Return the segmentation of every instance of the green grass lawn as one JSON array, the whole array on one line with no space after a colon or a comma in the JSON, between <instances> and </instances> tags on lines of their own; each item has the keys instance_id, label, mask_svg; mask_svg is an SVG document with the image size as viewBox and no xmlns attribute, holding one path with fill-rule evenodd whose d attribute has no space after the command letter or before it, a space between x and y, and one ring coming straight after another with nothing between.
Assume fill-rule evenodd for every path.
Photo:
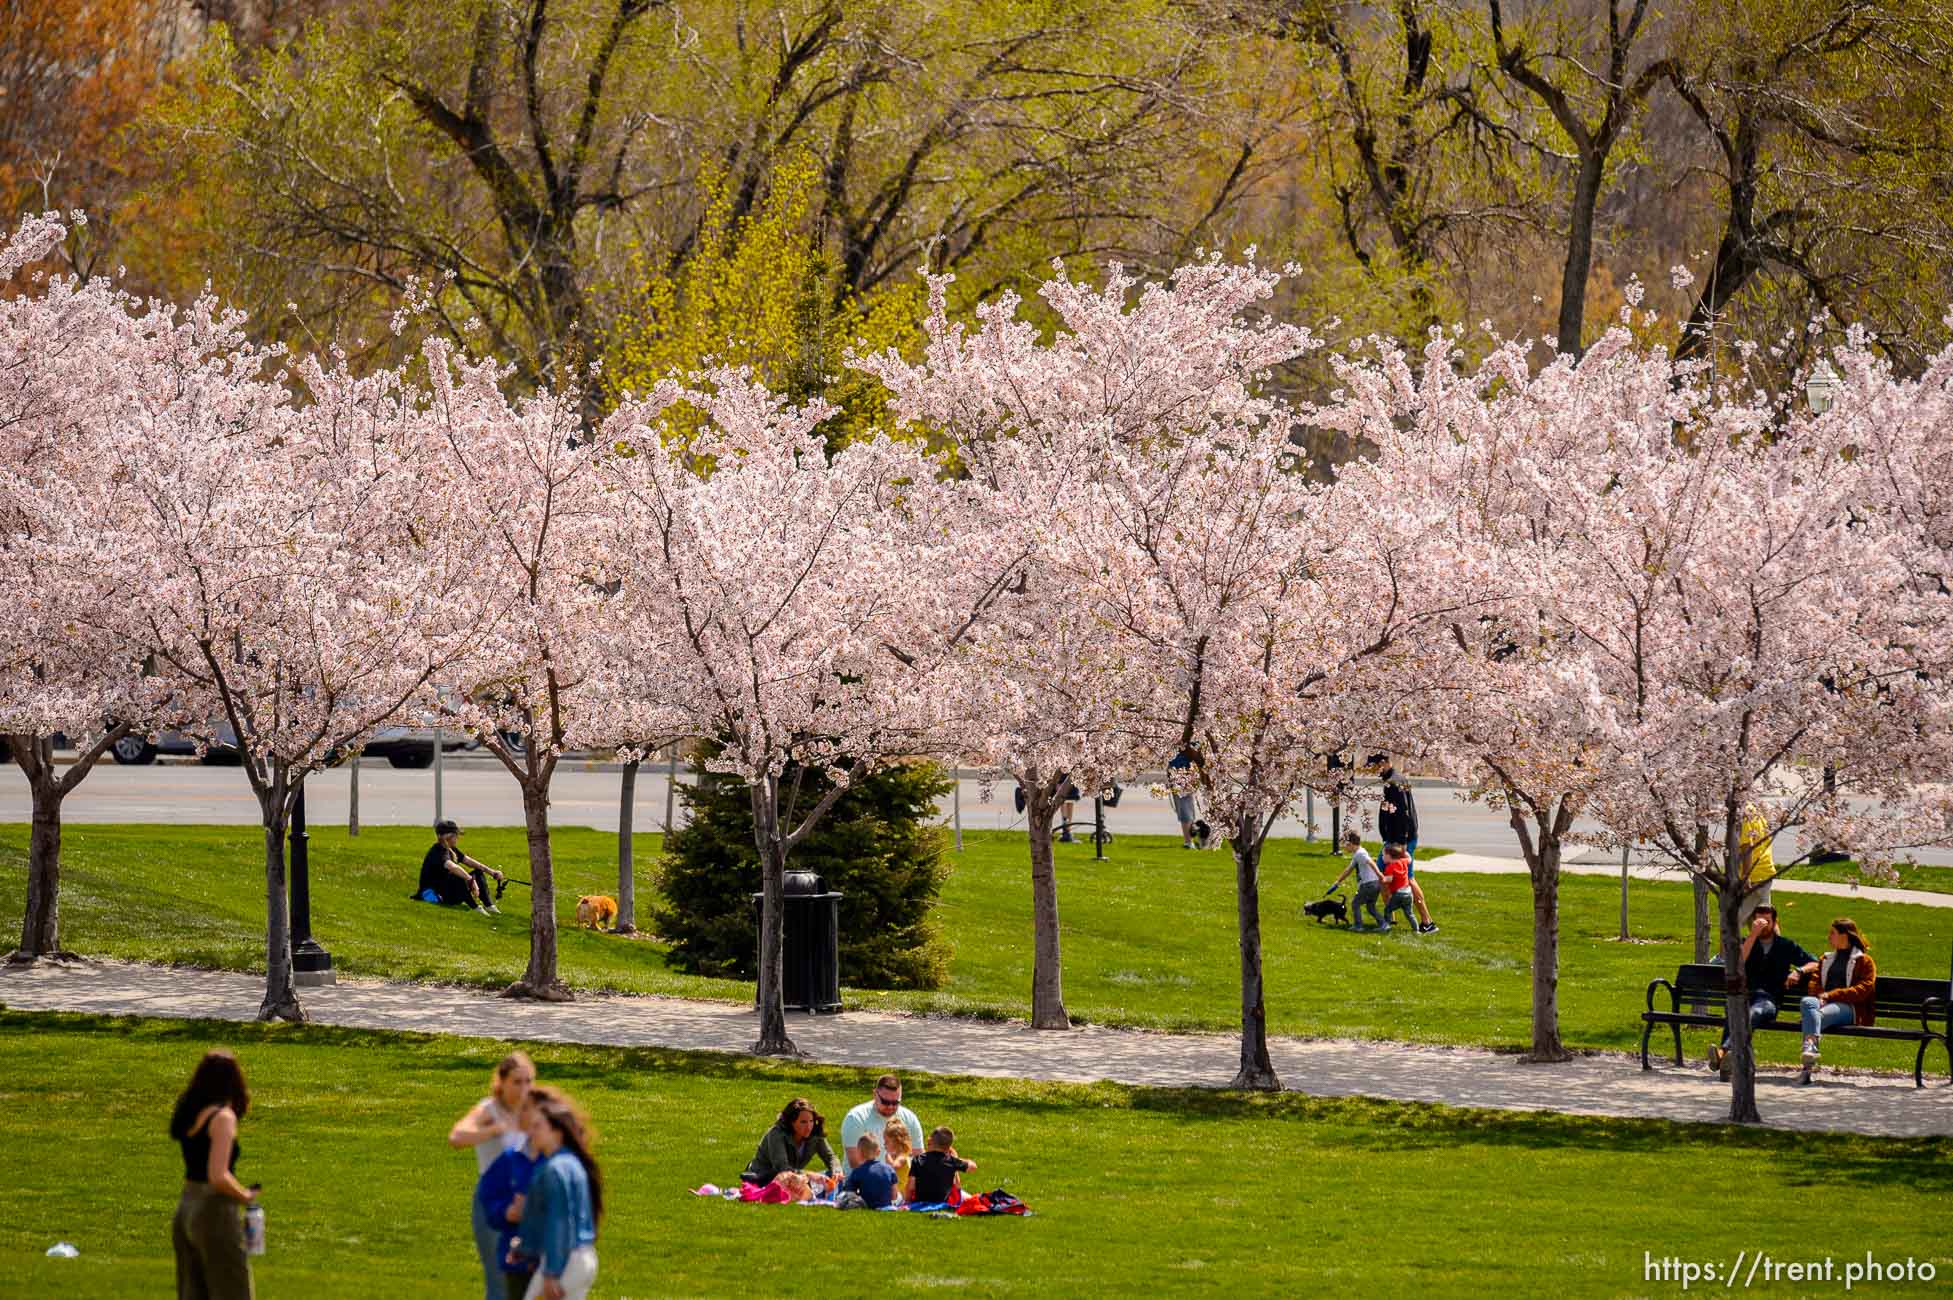
<instances>
[{"instance_id":1,"label":"green grass lawn","mask_svg":"<svg viewBox=\"0 0 1953 1300\"><path fill-rule=\"evenodd\" d=\"M568 1089L594 1116L609 1190L597 1296L633 1297L942 1292L1051 1295L1678 1295L1679 1284L1646 1281L1644 1252L1728 1263L1740 1248L1790 1259L1912 1256L1953 1277L1953 1255L1937 1230L1953 1192L1953 1141L1856 1138L1465 1110L1375 1102L909 1076L906 1097L926 1124L951 1124L982 1188L1006 1184L1038 1213L1025 1220L954 1221L693 1199L685 1188L732 1179L784 1100L805 1093L832 1118L868 1094L874 1072L735 1057L531 1044L543 1080ZM0 1295L119 1299L170 1293L169 1225L182 1166L164 1131L170 1104L202 1051L221 1045L239 1053L253 1092L239 1175L265 1184L269 1253L256 1263L259 1295L310 1299L463 1296L479 1285L467 1218L475 1162L445 1146L446 1127L479 1096L502 1043L330 1029L0 1013L10 1066L0 1077L0 1138L10 1155L8 1213L0 1217ZM1759 1209L1739 1238L1713 1213L1735 1179ZM44 1258L55 1240L75 1242L79 1259ZM1880 1295L1934 1293L1936 1287L1878 1287Z\"/></svg>"},{"instance_id":2,"label":"green grass lawn","mask_svg":"<svg viewBox=\"0 0 1953 1300\"><path fill-rule=\"evenodd\" d=\"M1522 1046L1529 1031L1530 892L1525 877L1422 872L1441 933L1356 934L1302 920L1298 910L1341 870L1320 842L1273 841L1263 870L1264 931L1270 1024L1275 1033ZM1058 846L1067 1002L1073 1016L1097 1022L1175 1029L1233 1030L1238 1006L1232 861L1225 853L1182 852L1175 837L1121 836L1096 863L1087 844ZM63 919L66 944L84 954L262 970L262 872L252 828L75 825L64 836ZM527 956L527 911L521 890L511 890L512 912L496 920L408 900L427 834L408 828L370 828L354 840L330 826L313 832L315 927L343 973L499 987L520 974ZM1618 883L1602 878L1570 877L1563 882L1561 1007L1565 1035L1573 1046L1624 1049L1637 1045L1644 987L1692 952L1690 893L1682 883L1634 881L1630 889L1632 944L1618 943ZM954 949L949 987L934 993L849 991L849 1005L998 1016L1027 1016L1031 967L1028 869L1021 835L968 833L937 912ZM573 827L555 832L563 974L577 987L750 1000L751 984L677 975L664 967L660 944L576 930L571 916L578 893L615 892L615 836ZM1841 910L1861 922L1884 974L1945 977L1953 951L1953 911L1783 893L1786 931L1810 947ZM0 915L17 915L22 904L26 827L0 827ZM524 858L520 828L470 830L465 844L474 856L520 871ZM1836 1050L1841 1063L1911 1069L1911 1048L1855 1041ZM657 836L638 840L640 917L647 916ZM1791 1061L1798 1044L1792 1034L1761 1038L1764 1060ZM1686 1037L1691 1053L1707 1047L1705 1031Z\"/></svg>"},{"instance_id":3,"label":"green grass lawn","mask_svg":"<svg viewBox=\"0 0 1953 1300\"><path fill-rule=\"evenodd\" d=\"M1932 865L1898 867L1898 880L1888 886L1883 882L1872 882L1879 886L1939 893L1953 893L1953 867ZM1859 871L1853 862L1801 865L1785 878L1847 883L1860 882Z\"/></svg>"}]
</instances>

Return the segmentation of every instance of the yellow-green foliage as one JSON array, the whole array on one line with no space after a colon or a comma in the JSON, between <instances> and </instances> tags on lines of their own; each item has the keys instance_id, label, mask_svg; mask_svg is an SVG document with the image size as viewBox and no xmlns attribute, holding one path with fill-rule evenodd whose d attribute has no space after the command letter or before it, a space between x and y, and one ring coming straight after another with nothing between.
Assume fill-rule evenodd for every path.
<instances>
[{"instance_id":1,"label":"yellow-green foliage","mask_svg":"<svg viewBox=\"0 0 1953 1300\"><path fill-rule=\"evenodd\" d=\"M915 279L862 296L843 290L821 242L814 211L820 177L817 164L801 154L774 167L766 196L744 220L733 220L730 187L723 176L710 178L699 243L674 271L668 249L634 247L606 351L604 375L611 400L714 364L747 367L770 386L799 401L822 396L841 409L828 426L836 445L869 430L897 431L878 382L845 366L846 353L909 348L920 339L925 293Z\"/></svg>"}]
</instances>

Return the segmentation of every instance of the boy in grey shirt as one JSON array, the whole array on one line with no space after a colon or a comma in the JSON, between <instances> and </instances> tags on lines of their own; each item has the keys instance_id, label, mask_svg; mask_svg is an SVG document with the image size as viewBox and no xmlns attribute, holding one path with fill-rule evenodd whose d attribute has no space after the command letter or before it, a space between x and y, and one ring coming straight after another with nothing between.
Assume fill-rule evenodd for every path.
<instances>
[{"instance_id":1,"label":"boy in grey shirt","mask_svg":"<svg viewBox=\"0 0 1953 1300\"><path fill-rule=\"evenodd\" d=\"M1376 904L1381 892L1381 875L1372 859L1362 846L1359 834L1354 830L1345 832L1342 838L1342 847L1353 854L1344 872L1331 884L1329 892L1333 892L1354 872L1357 878L1357 889L1350 913L1352 929L1368 929L1361 921L1361 910L1367 907L1374 926L1381 929L1384 921L1377 911Z\"/></svg>"}]
</instances>

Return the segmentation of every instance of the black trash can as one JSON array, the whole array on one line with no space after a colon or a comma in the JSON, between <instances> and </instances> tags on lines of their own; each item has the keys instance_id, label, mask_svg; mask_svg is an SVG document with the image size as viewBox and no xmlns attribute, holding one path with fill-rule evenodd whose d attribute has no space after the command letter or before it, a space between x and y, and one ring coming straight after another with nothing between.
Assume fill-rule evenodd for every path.
<instances>
[{"instance_id":1,"label":"black trash can","mask_svg":"<svg viewBox=\"0 0 1953 1300\"><path fill-rule=\"evenodd\" d=\"M838 903L843 894L827 890L824 880L815 872L789 869L784 876L783 955L783 999L784 1009L823 1013L840 1013L838 954ZM763 920L763 894L754 894L756 928Z\"/></svg>"}]
</instances>

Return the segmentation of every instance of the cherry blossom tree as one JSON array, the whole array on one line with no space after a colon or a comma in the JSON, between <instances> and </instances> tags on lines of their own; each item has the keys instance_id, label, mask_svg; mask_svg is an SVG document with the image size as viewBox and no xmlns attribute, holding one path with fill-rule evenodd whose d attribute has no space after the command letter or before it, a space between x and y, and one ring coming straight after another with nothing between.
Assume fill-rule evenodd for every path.
<instances>
[{"instance_id":1,"label":"cherry blossom tree","mask_svg":"<svg viewBox=\"0 0 1953 1300\"><path fill-rule=\"evenodd\" d=\"M1091 596L1095 555L1081 551L1078 512L1100 493L1119 450L1167 442L1245 404L1253 378L1310 347L1307 331L1246 316L1266 298L1274 278L1261 270L1211 261L1184 268L1169 282L1146 284L1118 269L1098 288L1055 274L1038 293L1059 324L1049 335L1023 316L1021 301L1009 292L979 307L974 332L948 318L948 276L931 278L927 346L915 364L892 352L853 360L888 386L901 419L949 444L971 487L973 513L966 526L988 537L985 563L963 568L956 600L973 614L954 628L972 726L968 751L1018 783L1025 805L1034 923L1032 1022L1038 1028L1066 1029L1053 829L1067 786L1094 791L1145 762L1162 760L1158 730L1141 725L1138 709L1153 663L1108 634L1107 613Z\"/></svg>"},{"instance_id":2,"label":"cherry blossom tree","mask_svg":"<svg viewBox=\"0 0 1953 1300\"><path fill-rule=\"evenodd\" d=\"M1580 521L1589 541L1569 550L1565 575L1542 603L1550 622L1580 639L1609 716L1607 736L1592 758L1610 776L1592 794L1591 811L1620 840L1641 840L1716 891L1730 1007L1731 1120L1754 1123L1758 1117L1739 928L1743 899L1763 886L1751 871L1756 836L1743 834L1745 817L1760 816L1781 873L1806 860L1818 842L1878 864L1923 844L1949 840L1943 779L1953 766L1946 657L1953 601L1918 573L1919 539L1885 457L1858 454L1873 442L1876 406L1845 402L1822 420L1796 415L1762 394L1720 393L1691 424L1589 420L1584 466L1553 480L1555 505Z\"/></svg>"},{"instance_id":3,"label":"cherry blossom tree","mask_svg":"<svg viewBox=\"0 0 1953 1300\"><path fill-rule=\"evenodd\" d=\"M1455 518L1477 566L1455 578L1472 586L1478 605L1472 616L1454 621L1423 664L1428 676L1410 682L1384 734L1462 784L1464 795L1505 811L1529 870L1533 907L1530 1061L1566 1061L1557 1012L1560 869L1577 816L1609 773L1596 759L1612 724L1586 659L1592 647L1574 631L1544 616L1568 586L1587 577L1569 558L1579 553L1617 551L1628 542L1635 522L1603 508L1614 466L1605 445L1618 429L1637 429L1656 444L1693 415L1701 392L1678 377L1666 357L1633 349L1625 332L1615 331L1578 360L1562 354L1534 373L1530 345L1506 341L1470 371L1453 336L1434 331L1417 368L1396 344L1380 343L1372 357L1338 359L1341 400L1317 414L1320 424L1381 446L1379 485ZM1568 480L1601 489L1572 499L1603 507L1582 514L1569 507Z\"/></svg>"},{"instance_id":4,"label":"cherry blossom tree","mask_svg":"<svg viewBox=\"0 0 1953 1300\"><path fill-rule=\"evenodd\" d=\"M463 597L474 557L443 543L445 498L422 492L426 475L411 428L423 413L395 371L356 379L340 361L305 358L274 374L275 358L244 341L241 320L207 299L170 318L169 343L132 371L107 412L99 475L138 509L118 515L96 513L95 547L104 567L123 574L140 640L192 716L222 719L232 729L262 818L267 909L267 982L259 1018L304 1019L292 982L284 852L288 822L303 779L390 721L481 632L491 613Z\"/></svg>"},{"instance_id":5,"label":"cherry blossom tree","mask_svg":"<svg viewBox=\"0 0 1953 1300\"><path fill-rule=\"evenodd\" d=\"M614 608L605 557L610 514L601 498L597 469L606 441L585 437L578 395L544 391L513 399L503 389L509 372L494 361L461 357L444 340L430 339L423 345L430 390L428 419L420 423L428 493L448 504L446 543L473 558L465 577L472 606L491 612L471 653L431 680L422 704L451 724L472 732L515 780L521 791L531 887L530 953L524 974L503 995L565 1002L574 996L560 977L549 812L551 783L564 749L596 734L613 700L594 671L613 635Z\"/></svg>"},{"instance_id":6,"label":"cherry blossom tree","mask_svg":"<svg viewBox=\"0 0 1953 1300\"><path fill-rule=\"evenodd\" d=\"M793 408L740 372L720 371L687 390L666 384L649 397L624 403L602 427L601 441L618 452L600 466L619 521L613 547L619 591L613 649L649 689L622 691L637 704L613 713L610 725L627 738L695 736L717 743L705 767L739 779L749 792L763 877L756 1052L790 1054L782 1000L782 928L786 863L857 773L925 751L944 730L946 690L936 689L945 627L954 622L947 568L969 543L957 530L957 490L937 481L936 466L914 447L877 438L855 441L830 455L818 426L831 412L822 402ZM668 428L668 414L682 400L702 417L696 435L682 441ZM825 770L835 784L809 807L799 798L802 773Z\"/></svg>"},{"instance_id":7,"label":"cherry blossom tree","mask_svg":"<svg viewBox=\"0 0 1953 1300\"><path fill-rule=\"evenodd\" d=\"M5 563L6 612L0 620L0 735L28 781L32 806L25 910L16 961L62 956L59 904L62 805L119 738L163 715L168 705L142 670L142 658L114 635L127 610L121 574L99 565L92 544L94 500L83 485L97 482L98 416L145 356L170 343L167 317L143 311L102 276L82 284L67 275L31 282L24 292L0 301L0 366L9 378L0 398L0 563ZM0 249L0 281L11 281L62 244L68 225L53 214L28 220ZM77 758L63 769L54 763L53 738L58 732L73 739Z\"/></svg>"}]
</instances>

